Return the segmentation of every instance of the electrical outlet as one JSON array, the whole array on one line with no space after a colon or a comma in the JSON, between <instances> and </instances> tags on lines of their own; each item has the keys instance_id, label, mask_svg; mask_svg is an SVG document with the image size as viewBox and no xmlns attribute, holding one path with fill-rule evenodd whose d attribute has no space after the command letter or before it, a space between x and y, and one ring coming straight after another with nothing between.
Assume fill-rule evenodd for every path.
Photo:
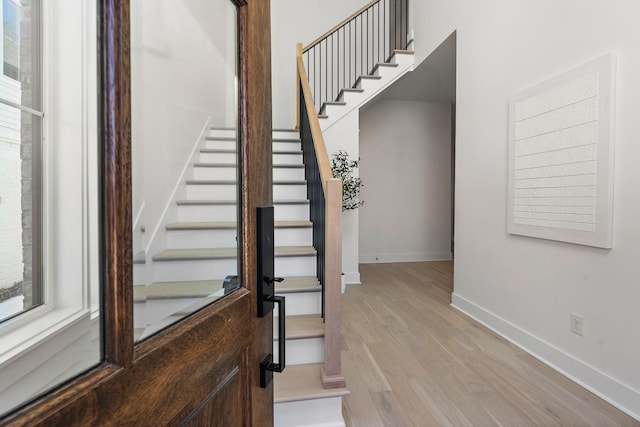
<instances>
[{"instance_id":1,"label":"electrical outlet","mask_svg":"<svg viewBox=\"0 0 640 427\"><path fill-rule=\"evenodd\" d=\"M583 317L580 315L575 313L571 313L570 316L570 331L578 335L583 336Z\"/></svg>"}]
</instances>

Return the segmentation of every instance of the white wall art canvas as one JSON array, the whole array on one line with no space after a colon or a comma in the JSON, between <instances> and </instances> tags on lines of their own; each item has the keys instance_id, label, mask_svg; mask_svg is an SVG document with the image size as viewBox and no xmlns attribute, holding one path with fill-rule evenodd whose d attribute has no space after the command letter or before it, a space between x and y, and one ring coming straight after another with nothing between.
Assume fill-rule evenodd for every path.
<instances>
[{"instance_id":1,"label":"white wall art canvas","mask_svg":"<svg viewBox=\"0 0 640 427\"><path fill-rule=\"evenodd\" d=\"M604 248L612 248L613 168L615 88L615 55L609 53L563 74L518 93L511 98L509 108L508 233Z\"/></svg>"}]
</instances>

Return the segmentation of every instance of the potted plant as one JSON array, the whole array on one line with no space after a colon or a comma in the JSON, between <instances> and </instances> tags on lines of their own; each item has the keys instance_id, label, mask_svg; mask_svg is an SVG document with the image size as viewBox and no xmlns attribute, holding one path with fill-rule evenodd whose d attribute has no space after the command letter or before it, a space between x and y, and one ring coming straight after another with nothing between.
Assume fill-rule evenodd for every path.
<instances>
[{"instance_id":1,"label":"potted plant","mask_svg":"<svg viewBox=\"0 0 640 427\"><path fill-rule=\"evenodd\" d=\"M359 165L359 160L351 160L345 151L341 150L333 154L331 160L331 167L334 178L338 178L342 180L342 211L344 212L357 209L365 203L359 199L360 190L363 185L360 178L354 176L354 171Z\"/></svg>"}]
</instances>

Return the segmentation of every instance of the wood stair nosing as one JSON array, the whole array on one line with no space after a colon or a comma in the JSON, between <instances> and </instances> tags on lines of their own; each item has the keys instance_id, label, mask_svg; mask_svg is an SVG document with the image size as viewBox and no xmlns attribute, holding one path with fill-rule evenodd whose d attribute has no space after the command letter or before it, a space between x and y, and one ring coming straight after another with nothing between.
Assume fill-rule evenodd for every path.
<instances>
[{"instance_id":1,"label":"wood stair nosing","mask_svg":"<svg viewBox=\"0 0 640 427\"><path fill-rule=\"evenodd\" d=\"M237 185L237 180L221 180L199 179L189 179L184 182L188 185ZM306 185L306 180L279 180L277 181L273 181L273 185Z\"/></svg>"},{"instance_id":2,"label":"wood stair nosing","mask_svg":"<svg viewBox=\"0 0 640 427\"><path fill-rule=\"evenodd\" d=\"M274 403L276 404L308 400L329 398L334 397L341 397L349 395L349 391L345 388L323 389L321 381L321 372L324 365L320 363L318 364L310 364L289 366L281 373L274 376Z\"/></svg>"},{"instance_id":3,"label":"wood stair nosing","mask_svg":"<svg viewBox=\"0 0 640 427\"><path fill-rule=\"evenodd\" d=\"M238 150L234 149L230 149L208 148L200 148L199 153L216 154L236 154ZM291 155L302 154L302 150L273 150L271 154L276 154Z\"/></svg>"},{"instance_id":4,"label":"wood stair nosing","mask_svg":"<svg viewBox=\"0 0 640 427\"><path fill-rule=\"evenodd\" d=\"M220 291L223 287L223 280L199 280L197 281L156 282L147 285L134 287L134 302L142 302L150 300L180 299L189 298L203 298L208 296L215 292Z\"/></svg>"},{"instance_id":5,"label":"wood stair nosing","mask_svg":"<svg viewBox=\"0 0 640 427\"><path fill-rule=\"evenodd\" d=\"M192 221L194 222L178 222L167 224L165 228L167 230L212 230L235 229L237 228L237 222L231 221L202 221L198 222ZM313 227L313 223L311 221L303 220L301 221L275 221L273 226L277 229L284 228L302 229L300 228L309 228Z\"/></svg>"},{"instance_id":6,"label":"wood stair nosing","mask_svg":"<svg viewBox=\"0 0 640 427\"><path fill-rule=\"evenodd\" d=\"M210 141L235 141L238 139L235 137L230 137L212 136L207 136L206 135L205 140Z\"/></svg>"},{"instance_id":7,"label":"wood stair nosing","mask_svg":"<svg viewBox=\"0 0 640 427\"><path fill-rule=\"evenodd\" d=\"M302 277L285 277L283 282L277 283L275 287L275 293L279 295L284 295L298 293L308 293L306 292L314 293L322 291L322 288L316 276L304 276Z\"/></svg>"},{"instance_id":8,"label":"wood stair nosing","mask_svg":"<svg viewBox=\"0 0 640 427\"><path fill-rule=\"evenodd\" d=\"M179 205L237 205L237 200L200 200L186 199L184 200L178 200L176 203ZM289 205L304 204L308 205L310 203L308 199L302 200L303 199L298 200L295 199L291 200L276 200L272 203L275 205Z\"/></svg>"},{"instance_id":9,"label":"wood stair nosing","mask_svg":"<svg viewBox=\"0 0 640 427\"><path fill-rule=\"evenodd\" d=\"M336 101L327 101L325 102L324 102L320 110L319 114L321 115L325 113L328 106L345 106L346 104L346 102Z\"/></svg>"},{"instance_id":10,"label":"wood stair nosing","mask_svg":"<svg viewBox=\"0 0 640 427\"><path fill-rule=\"evenodd\" d=\"M325 334L325 326L320 315L316 314L317 315L308 315L286 316L286 340L298 340L316 338L323 338ZM274 341L278 341L279 337L276 330L274 333Z\"/></svg>"},{"instance_id":11,"label":"wood stair nosing","mask_svg":"<svg viewBox=\"0 0 640 427\"><path fill-rule=\"evenodd\" d=\"M159 262L168 261L192 261L224 259L233 259L237 257L237 248L215 248L193 249L168 249L160 252L152 257L153 261ZM316 256L316 250L311 246L277 246L275 249L275 258L282 258L301 257Z\"/></svg>"}]
</instances>

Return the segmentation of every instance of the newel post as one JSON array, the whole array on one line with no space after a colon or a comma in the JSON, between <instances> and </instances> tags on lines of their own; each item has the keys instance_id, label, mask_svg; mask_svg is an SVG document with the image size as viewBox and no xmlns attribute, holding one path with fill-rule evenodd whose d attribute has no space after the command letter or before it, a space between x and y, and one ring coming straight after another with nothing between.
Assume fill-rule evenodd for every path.
<instances>
[{"instance_id":1,"label":"newel post","mask_svg":"<svg viewBox=\"0 0 640 427\"><path fill-rule=\"evenodd\" d=\"M342 181L338 179L330 179L326 182L325 225L325 338L325 362L322 374L322 384L325 389L345 387L345 380L341 372L341 300L342 292L341 288L342 258Z\"/></svg>"}]
</instances>

